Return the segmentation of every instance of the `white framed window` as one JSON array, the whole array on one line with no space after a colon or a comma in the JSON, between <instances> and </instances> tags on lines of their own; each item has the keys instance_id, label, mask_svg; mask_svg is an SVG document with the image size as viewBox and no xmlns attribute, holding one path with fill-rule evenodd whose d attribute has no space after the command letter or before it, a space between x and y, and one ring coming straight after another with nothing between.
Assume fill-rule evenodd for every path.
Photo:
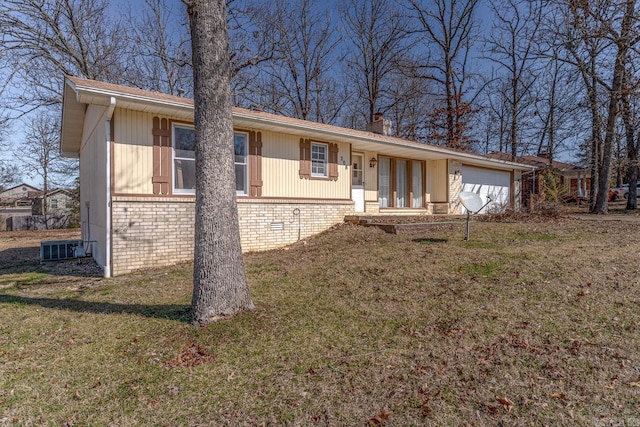
<instances>
[{"instance_id":1,"label":"white framed window","mask_svg":"<svg viewBox=\"0 0 640 427\"><path fill-rule=\"evenodd\" d=\"M378 157L378 186L379 206L382 208L392 207L399 208L423 208L424 172L424 163L421 161L380 156Z\"/></svg>"},{"instance_id":2,"label":"white framed window","mask_svg":"<svg viewBox=\"0 0 640 427\"><path fill-rule=\"evenodd\" d=\"M420 161L415 161L415 159L412 163L412 207L415 208L423 208L423 174L422 167L423 163Z\"/></svg>"},{"instance_id":3,"label":"white framed window","mask_svg":"<svg viewBox=\"0 0 640 427\"><path fill-rule=\"evenodd\" d=\"M56 199L51 199L50 201L50 205L52 209L57 209L58 207L58 200Z\"/></svg>"},{"instance_id":4,"label":"white framed window","mask_svg":"<svg viewBox=\"0 0 640 427\"><path fill-rule=\"evenodd\" d=\"M235 167L236 193L239 195L246 195L248 192L248 183L249 179L248 174L248 134L243 132L236 132L234 135L234 157Z\"/></svg>"},{"instance_id":5,"label":"white framed window","mask_svg":"<svg viewBox=\"0 0 640 427\"><path fill-rule=\"evenodd\" d=\"M328 145L321 143L311 143L311 177L328 177Z\"/></svg>"},{"instance_id":6,"label":"white framed window","mask_svg":"<svg viewBox=\"0 0 640 427\"><path fill-rule=\"evenodd\" d=\"M195 194L195 131L193 126L180 124L174 124L172 128L173 162L173 192L177 194ZM234 135L234 156L236 187L236 191L238 195L246 195L248 190L248 138L248 134L243 132L236 132Z\"/></svg>"},{"instance_id":7,"label":"white framed window","mask_svg":"<svg viewBox=\"0 0 640 427\"><path fill-rule=\"evenodd\" d=\"M379 205L382 208L386 208L391 206L391 177L391 159L387 157L379 156L378 161L378 169L379 175L378 179Z\"/></svg>"},{"instance_id":8,"label":"white framed window","mask_svg":"<svg viewBox=\"0 0 640 427\"><path fill-rule=\"evenodd\" d=\"M193 126L174 124L172 128L173 162L173 193L195 194L195 132Z\"/></svg>"}]
</instances>

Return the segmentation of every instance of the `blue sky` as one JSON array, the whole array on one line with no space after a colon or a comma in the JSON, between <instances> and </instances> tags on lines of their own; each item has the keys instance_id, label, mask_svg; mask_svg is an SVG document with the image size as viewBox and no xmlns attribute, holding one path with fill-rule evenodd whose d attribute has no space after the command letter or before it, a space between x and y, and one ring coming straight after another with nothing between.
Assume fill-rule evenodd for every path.
<instances>
[{"instance_id":1,"label":"blue sky","mask_svg":"<svg viewBox=\"0 0 640 427\"><path fill-rule=\"evenodd\" d=\"M480 0L477 7L476 14L479 21L478 27L480 31L476 48L477 55L474 56L473 61L472 68L480 71L492 66L490 62L481 58L480 53L482 46L482 41L491 29L491 14L487 0ZM121 16L126 16L130 12L134 14L146 7L143 0L111 0L112 9L114 14ZM11 136L14 147L18 146L24 139L23 123L17 122L13 125ZM182 12L186 6L179 0L166 0L168 4L176 15L176 19L180 17ZM337 0L330 0L322 2L337 12ZM23 175L23 181L33 185L40 185L40 183ZM10 160L15 159L12 154L5 154L4 158Z\"/></svg>"}]
</instances>

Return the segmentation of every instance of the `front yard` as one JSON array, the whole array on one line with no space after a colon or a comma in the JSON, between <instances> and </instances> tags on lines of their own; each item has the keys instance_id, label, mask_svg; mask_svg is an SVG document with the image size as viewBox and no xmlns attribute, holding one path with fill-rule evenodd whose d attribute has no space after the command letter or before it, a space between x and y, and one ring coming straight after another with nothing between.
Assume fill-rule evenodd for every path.
<instances>
[{"instance_id":1,"label":"front yard","mask_svg":"<svg viewBox=\"0 0 640 427\"><path fill-rule=\"evenodd\" d=\"M185 265L109 279L87 275L83 265L0 264L0 425L323 425L405 425L555 425L640 426L640 242L640 223L567 220L551 222L473 222L470 242L463 241L464 224L459 222L417 234L391 235L374 228L345 225L283 250L249 254L244 258L256 311L199 330L188 324L192 266ZM0 259L24 246L18 237L12 244L0 233Z\"/></svg>"}]
</instances>

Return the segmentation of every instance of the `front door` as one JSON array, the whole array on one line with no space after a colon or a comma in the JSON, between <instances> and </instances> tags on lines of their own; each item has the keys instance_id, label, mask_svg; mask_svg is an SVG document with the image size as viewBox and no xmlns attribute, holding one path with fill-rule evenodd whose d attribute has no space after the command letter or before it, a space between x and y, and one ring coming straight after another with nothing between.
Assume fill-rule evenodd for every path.
<instances>
[{"instance_id":1,"label":"front door","mask_svg":"<svg viewBox=\"0 0 640 427\"><path fill-rule=\"evenodd\" d=\"M354 210L358 213L364 212L364 201L365 197L364 192L364 168L363 170L364 155L360 153L352 153L352 198L354 202Z\"/></svg>"}]
</instances>

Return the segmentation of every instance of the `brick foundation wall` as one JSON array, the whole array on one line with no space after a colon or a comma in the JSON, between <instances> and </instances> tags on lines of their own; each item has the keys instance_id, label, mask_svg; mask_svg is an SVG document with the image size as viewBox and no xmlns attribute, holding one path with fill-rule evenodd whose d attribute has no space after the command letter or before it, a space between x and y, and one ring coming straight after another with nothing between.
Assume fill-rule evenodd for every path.
<instances>
[{"instance_id":1,"label":"brick foundation wall","mask_svg":"<svg viewBox=\"0 0 640 427\"><path fill-rule=\"evenodd\" d=\"M354 203L350 201L307 201L271 200L259 201L238 199L238 208L240 223L242 251L264 250L283 246L298 241L298 233L302 239L326 230L335 224L343 222L345 216L353 213Z\"/></svg>"},{"instance_id":2,"label":"brick foundation wall","mask_svg":"<svg viewBox=\"0 0 640 427\"><path fill-rule=\"evenodd\" d=\"M179 262L193 259L193 242L195 207L194 200L187 199L149 198L115 198L112 202L112 275L115 276L143 268L171 265Z\"/></svg>"},{"instance_id":3,"label":"brick foundation wall","mask_svg":"<svg viewBox=\"0 0 640 427\"><path fill-rule=\"evenodd\" d=\"M144 268L170 265L193 259L193 242L195 207L195 201L189 198L123 197L114 197L112 204L112 275L118 275ZM258 250L265 250L285 246L298 240L298 234L302 239L325 230L338 223L343 222L345 216L353 213L353 201L286 200L268 199L257 201L253 199L238 199L238 208L242 248L244 252Z\"/></svg>"}]
</instances>

